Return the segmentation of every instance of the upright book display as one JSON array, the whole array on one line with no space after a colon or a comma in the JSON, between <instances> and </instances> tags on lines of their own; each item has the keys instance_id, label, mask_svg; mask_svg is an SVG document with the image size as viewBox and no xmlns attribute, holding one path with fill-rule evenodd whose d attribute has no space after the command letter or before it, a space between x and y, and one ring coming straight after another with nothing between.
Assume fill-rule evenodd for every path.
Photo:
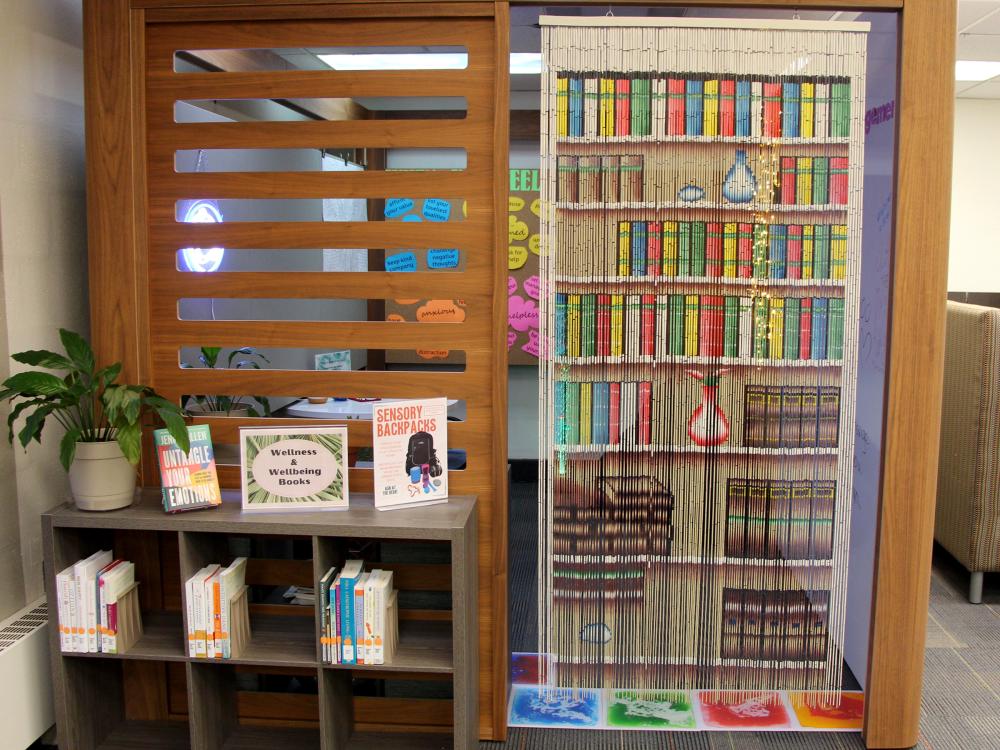
<instances>
[{"instance_id":1,"label":"upright book display","mask_svg":"<svg viewBox=\"0 0 1000 750\"><path fill-rule=\"evenodd\" d=\"M552 654L556 686L625 689L779 689L836 690L841 689L857 375L866 24L543 17L542 223L541 324L542 463L540 477L540 651ZM600 91L596 108L559 106L562 91Z\"/></svg>"}]
</instances>

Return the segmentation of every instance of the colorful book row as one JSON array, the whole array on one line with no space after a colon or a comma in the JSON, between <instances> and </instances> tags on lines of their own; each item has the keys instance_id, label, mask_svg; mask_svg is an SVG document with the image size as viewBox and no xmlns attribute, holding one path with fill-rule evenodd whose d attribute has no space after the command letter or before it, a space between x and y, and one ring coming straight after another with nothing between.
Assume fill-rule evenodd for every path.
<instances>
[{"instance_id":1,"label":"colorful book row","mask_svg":"<svg viewBox=\"0 0 1000 750\"><path fill-rule=\"evenodd\" d=\"M723 659L784 662L793 661L823 661L826 657L828 630L829 592L822 590L754 590L725 588L723 592L721 654Z\"/></svg>"},{"instance_id":2,"label":"colorful book row","mask_svg":"<svg viewBox=\"0 0 1000 750\"><path fill-rule=\"evenodd\" d=\"M564 155L557 157L557 201L572 203L616 203L641 202L643 198L643 155L586 155L580 156Z\"/></svg>"},{"instance_id":3,"label":"colorful book row","mask_svg":"<svg viewBox=\"0 0 1000 750\"><path fill-rule=\"evenodd\" d=\"M821 206L829 205L846 206L848 202L848 169L849 161L847 157L803 156L782 156L780 160L780 170L773 200L777 204L806 206L810 205Z\"/></svg>"},{"instance_id":4,"label":"colorful book row","mask_svg":"<svg viewBox=\"0 0 1000 750\"><path fill-rule=\"evenodd\" d=\"M828 560L832 558L832 535L836 488L836 481L803 479L794 480L730 478L727 482L725 553L727 557L775 560Z\"/></svg>"},{"instance_id":5,"label":"colorful book row","mask_svg":"<svg viewBox=\"0 0 1000 750\"><path fill-rule=\"evenodd\" d=\"M844 300L840 298L798 298L744 297L709 295L661 295L579 294L557 293L555 297L555 356L581 359L616 357L635 361L648 357L662 362L671 357L747 357L776 360L839 360L843 358L844 332Z\"/></svg>"},{"instance_id":6,"label":"colorful book row","mask_svg":"<svg viewBox=\"0 0 1000 750\"><path fill-rule=\"evenodd\" d=\"M247 557L238 557L226 568L218 564L207 565L185 582L187 622L188 656L193 657L215 659L228 659L232 657L233 631L232 605L234 598L244 591Z\"/></svg>"},{"instance_id":7,"label":"colorful book row","mask_svg":"<svg viewBox=\"0 0 1000 750\"><path fill-rule=\"evenodd\" d=\"M323 662L331 664L381 665L392 659L398 639L397 609L392 572L378 569L365 572L363 560L348 560L340 571L330 567L318 583L322 603L321 640Z\"/></svg>"},{"instance_id":8,"label":"colorful book row","mask_svg":"<svg viewBox=\"0 0 1000 750\"><path fill-rule=\"evenodd\" d=\"M754 79L687 73L648 76L638 75L602 75L595 73L560 74L556 82L556 116L557 136L593 138L615 136L682 136L782 138L848 138L851 126L851 87L847 80L826 78Z\"/></svg>"},{"instance_id":9,"label":"colorful book row","mask_svg":"<svg viewBox=\"0 0 1000 750\"><path fill-rule=\"evenodd\" d=\"M687 221L620 221L618 225L617 253L612 273L620 277L696 276L714 278L845 279L848 231L844 224L777 224Z\"/></svg>"},{"instance_id":10,"label":"colorful book row","mask_svg":"<svg viewBox=\"0 0 1000 750\"><path fill-rule=\"evenodd\" d=\"M110 550L102 550L78 561L56 575L57 608L60 648L63 652L118 654L118 598L135 584L135 565L131 562L114 558Z\"/></svg>"},{"instance_id":11,"label":"colorful book row","mask_svg":"<svg viewBox=\"0 0 1000 750\"><path fill-rule=\"evenodd\" d=\"M620 445L627 447L652 444L653 406L653 385L651 381L631 382L577 382L555 381L555 413L559 422L556 428L557 443L563 445Z\"/></svg>"},{"instance_id":12,"label":"colorful book row","mask_svg":"<svg viewBox=\"0 0 1000 750\"><path fill-rule=\"evenodd\" d=\"M837 447L839 442L841 391L840 386L800 386L748 384L744 390L744 410L743 441L744 447L780 448Z\"/></svg>"}]
</instances>

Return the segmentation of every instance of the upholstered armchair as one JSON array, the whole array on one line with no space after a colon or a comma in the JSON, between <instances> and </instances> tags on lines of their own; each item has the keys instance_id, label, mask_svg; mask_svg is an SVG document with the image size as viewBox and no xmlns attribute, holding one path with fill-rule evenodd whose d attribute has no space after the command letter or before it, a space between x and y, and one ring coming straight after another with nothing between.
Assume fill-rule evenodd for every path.
<instances>
[{"instance_id":1,"label":"upholstered armchair","mask_svg":"<svg viewBox=\"0 0 1000 750\"><path fill-rule=\"evenodd\" d=\"M947 330L935 539L971 572L969 598L972 603L981 603L984 572L1000 572L1000 309L948 301L947 306Z\"/></svg>"}]
</instances>

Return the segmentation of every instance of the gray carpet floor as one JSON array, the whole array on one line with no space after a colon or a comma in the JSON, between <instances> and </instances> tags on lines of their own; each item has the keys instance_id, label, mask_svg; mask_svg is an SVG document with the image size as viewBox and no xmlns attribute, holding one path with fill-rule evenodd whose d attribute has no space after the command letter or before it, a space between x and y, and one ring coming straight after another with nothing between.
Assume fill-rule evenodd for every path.
<instances>
[{"instance_id":1,"label":"gray carpet floor","mask_svg":"<svg viewBox=\"0 0 1000 750\"><path fill-rule=\"evenodd\" d=\"M997 750L1000 746L1000 576L986 576L983 605L970 605L964 597L969 575L945 552L935 548L926 648L921 738L917 748L924 750ZM859 733L732 733L720 732L692 733L510 729L507 743L481 742L481 750L856 750L865 747ZM510 501L510 642L513 651L534 651L537 616L535 594L537 492L534 484L512 483Z\"/></svg>"}]
</instances>

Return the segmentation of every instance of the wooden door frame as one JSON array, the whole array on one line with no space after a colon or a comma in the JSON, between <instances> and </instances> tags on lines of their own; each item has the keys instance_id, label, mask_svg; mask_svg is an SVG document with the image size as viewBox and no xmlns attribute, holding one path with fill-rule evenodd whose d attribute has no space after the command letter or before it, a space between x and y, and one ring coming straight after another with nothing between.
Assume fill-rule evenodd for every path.
<instances>
[{"instance_id":1,"label":"wooden door frame","mask_svg":"<svg viewBox=\"0 0 1000 750\"><path fill-rule=\"evenodd\" d=\"M771 0L619 0L618 4L885 11L899 12L899 61L894 238L883 461L864 737L869 748L911 747L917 742L932 546L941 401L950 205L954 84L955 4L938 0L796 0L790 3ZM261 4L243 0L86 0L84 14L89 263L93 343L100 360L124 362L124 378L138 380L145 369L139 311L144 303L137 283L143 276L142 89L132 71L141 63L141 46L134 43L136 23L141 26L142 14L164 8L231 7L234 15ZM494 679L506 681L506 515L504 450L495 455L498 493L494 505L495 553L491 561L495 582ZM498 150L495 200L498 258L506 252L500 219L506 210L506 151ZM494 403L498 446L506 442L506 381L498 377ZM495 3L498 61L508 47L509 1ZM492 738L506 737L505 689L494 690ZM331 0L271 0L271 13L280 14L283 6L331 5ZM427 2L428 13L448 7L462 13L463 2ZM507 118L496 117L496 143L506 143ZM508 93L504 85L497 92L497 113L504 113ZM498 304L492 312L498 332L507 315ZM497 346L495 367L506 367L506 346ZM361 13L384 0L354 4ZM589 3L551 0L546 5Z\"/></svg>"}]
</instances>

